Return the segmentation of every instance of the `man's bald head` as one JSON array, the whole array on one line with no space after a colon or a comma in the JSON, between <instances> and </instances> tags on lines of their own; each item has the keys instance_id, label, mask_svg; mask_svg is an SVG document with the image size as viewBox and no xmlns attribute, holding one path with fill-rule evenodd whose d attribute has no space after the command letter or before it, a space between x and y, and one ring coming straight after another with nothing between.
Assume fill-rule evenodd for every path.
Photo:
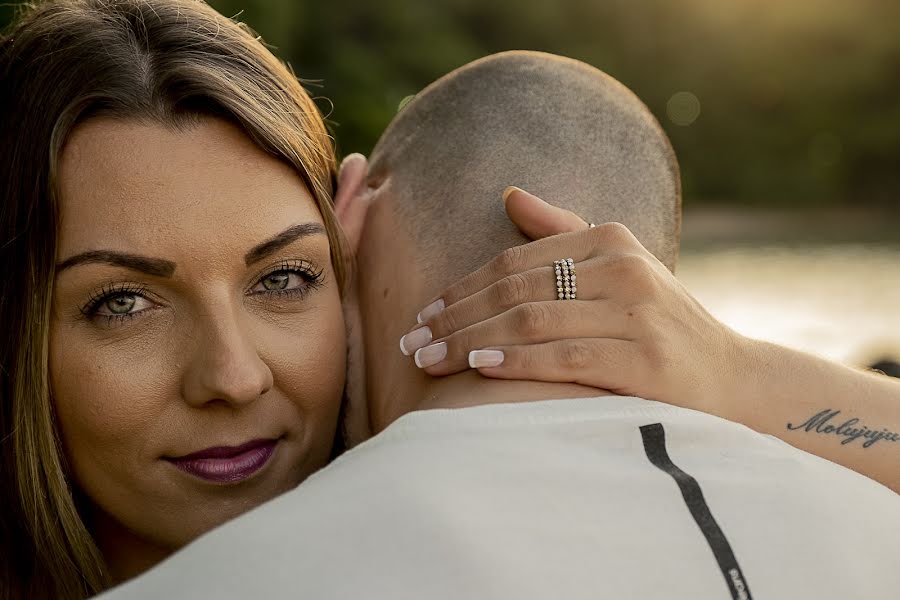
<instances>
[{"instance_id":1,"label":"man's bald head","mask_svg":"<svg viewBox=\"0 0 900 600\"><path fill-rule=\"evenodd\" d=\"M433 276L448 283L482 264L504 249L525 241L506 216L500 197L506 185L517 185L594 223L618 221L628 226L640 241L673 271L678 253L681 206L679 169L671 146L655 118L632 92L599 70L578 61L538 52L506 52L485 58L458 69L429 86L400 112L382 136L371 157L371 172L376 180L389 175L398 227L405 228L420 247L422 263Z\"/></svg>"},{"instance_id":2,"label":"man's bald head","mask_svg":"<svg viewBox=\"0 0 900 600\"><path fill-rule=\"evenodd\" d=\"M510 52L484 58L455 71L428 87L401 111L382 136L370 159L370 184L375 189L359 248L357 277L365 350L365 385L351 375L351 387L367 390L370 422L375 432L417 405L422 398L436 398L436 383L399 352L398 340L415 323L415 314L451 283L509 247L526 241L507 217L500 196L507 185L517 185L594 222L619 221L628 226L640 241L671 269L677 257L680 222L680 185L678 167L668 140L647 108L627 89L598 70L577 61L535 52ZM464 374L440 380L450 386Z\"/></svg>"}]
</instances>

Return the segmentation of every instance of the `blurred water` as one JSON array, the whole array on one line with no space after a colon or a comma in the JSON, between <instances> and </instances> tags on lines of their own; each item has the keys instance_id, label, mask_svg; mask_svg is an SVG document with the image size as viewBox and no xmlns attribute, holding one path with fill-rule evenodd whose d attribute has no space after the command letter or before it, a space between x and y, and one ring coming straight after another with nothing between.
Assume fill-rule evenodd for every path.
<instances>
[{"instance_id":1,"label":"blurred water","mask_svg":"<svg viewBox=\"0 0 900 600\"><path fill-rule=\"evenodd\" d=\"M677 275L692 293L718 318L743 334L798 348L850 364L862 364L886 355L900 358L900 246L872 244L835 244L797 247L780 246L740 247L725 249L687 249L682 252Z\"/></svg>"}]
</instances>

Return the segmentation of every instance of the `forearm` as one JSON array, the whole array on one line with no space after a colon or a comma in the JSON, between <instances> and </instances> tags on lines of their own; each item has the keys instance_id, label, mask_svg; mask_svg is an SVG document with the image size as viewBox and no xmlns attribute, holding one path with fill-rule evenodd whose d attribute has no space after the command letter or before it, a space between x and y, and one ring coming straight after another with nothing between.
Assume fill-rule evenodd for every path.
<instances>
[{"instance_id":1,"label":"forearm","mask_svg":"<svg viewBox=\"0 0 900 600\"><path fill-rule=\"evenodd\" d=\"M735 363L743 368L731 374L733 384L725 387L726 394L713 403L709 412L745 425L762 433L773 435L798 448L859 472L900 493L900 381L877 373L865 372L794 350L755 340L746 340L737 351L742 355Z\"/></svg>"},{"instance_id":2,"label":"forearm","mask_svg":"<svg viewBox=\"0 0 900 600\"><path fill-rule=\"evenodd\" d=\"M454 374L470 366L486 377L580 384L627 395L643 397L720 416L777 437L798 448L854 470L900 493L900 380L856 370L797 351L745 338L715 319L662 264L622 224L608 223L590 229L582 220L520 190L508 196L506 206L526 207L536 215L522 230L551 236L508 252L447 288L440 297L445 306L416 328L428 328L426 339L446 344L444 358L423 367L432 377ZM557 302L546 267L560 256L573 256L577 264L577 302ZM543 234L535 222L559 222L568 218L575 222L569 234L553 236L568 225ZM481 356L469 354L482 349Z\"/></svg>"}]
</instances>

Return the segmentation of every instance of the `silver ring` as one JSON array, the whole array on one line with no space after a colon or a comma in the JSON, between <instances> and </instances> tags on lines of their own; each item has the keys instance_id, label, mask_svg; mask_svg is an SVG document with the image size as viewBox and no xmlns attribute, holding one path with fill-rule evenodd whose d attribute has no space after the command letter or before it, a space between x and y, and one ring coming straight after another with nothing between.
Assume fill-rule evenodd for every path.
<instances>
[{"instance_id":1,"label":"silver ring","mask_svg":"<svg viewBox=\"0 0 900 600\"><path fill-rule=\"evenodd\" d=\"M554 268L556 283L557 299L562 300L573 300L577 299L577 280L575 272L575 264L573 258L566 258L554 261Z\"/></svg>"}]
</instances>

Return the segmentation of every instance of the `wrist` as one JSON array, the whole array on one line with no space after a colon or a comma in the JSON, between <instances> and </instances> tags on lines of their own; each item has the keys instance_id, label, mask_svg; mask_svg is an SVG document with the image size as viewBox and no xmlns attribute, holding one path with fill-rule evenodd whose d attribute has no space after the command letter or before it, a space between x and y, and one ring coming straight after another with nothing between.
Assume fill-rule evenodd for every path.
<instances>
[{"instance_id":1,"label":"wrist","mask_svg":"<svg viewBox=\"0 0 900 600\"><path fill-rule=\"evenodd\" d=\"M774 358L771 351L767 351L766 342L744 336L729 328L726 332L727 340L721 352L717 353L718 360L715 365L712 381L706 401L710 413L731 420L738 421L747 410L752 411L759 397Z\"/></svg>"}]
</instances>

